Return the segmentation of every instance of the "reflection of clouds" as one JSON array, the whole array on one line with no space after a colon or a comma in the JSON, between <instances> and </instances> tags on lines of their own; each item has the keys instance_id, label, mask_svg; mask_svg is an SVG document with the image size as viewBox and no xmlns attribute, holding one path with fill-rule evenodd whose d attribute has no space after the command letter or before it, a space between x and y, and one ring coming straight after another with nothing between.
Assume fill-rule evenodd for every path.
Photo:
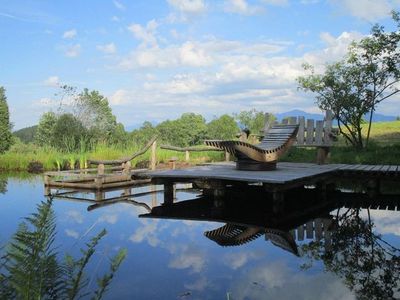
<instances>
[{"instance_id":1,"label":"reflection of clouds","mask_svg":"<svg viewBox=\"0 0 400 300\"><path fill-rule=\"evenodd\" d=\"M65 229L65 231L66 235L75 239L78 239L79 237L79 233L71 229Z\"/></svg>"},{"instance_id":2,"label":"reflection of clouds","mask_svg":"<svg viewBox=\"0 0 400 300\"><path fill-rule=\"evenodd\" d=\"M200 272L204 268L206 260L206 253L202 251L198 247L194 247L194 245L185 245L175 248L171 248L171 253L177 255L169 262L169 267L179 269L185 269L189 268L194 272Z\"/></svg>"},{"instance_id":3,"label":"reflection of clouds","mask_svg":"<svg viewBox=\"0 0 400 300\"><path fill-rule=\"evenodd\" d=\"M189 290L202 291L210 284L205 276L201 276L200 278L193 282L192 283L184 284L184 287Z\"/></svg>"},{"instance_id":4,"label":"reflection of clouds","mask_svg":"<svg viewBox=\"0 0 400 300\"><path fill-rule=\"evenodd\" d=\"M252 260L259 259L264 256L265 253L264 253L257 251L241 251L243 252L232 253L228 253L224 255L223 260L224 264L231 268L235 270L245 265L248 261Z\"/></svg>"},{"instance_id":5,"label":"reflection of clouds","mask_svg":"<svg viewBox=\"0 0 400 300\"><path fill-rule=\"evenodd\" d=\"M398 211L375 210L370 210L371 218L375 226L374 231L381 234L392 234L400 236L400 215ZM368 219L368 214L367 210L362 210L361 215L364 219Z\"/></svg>"},{"instance_id":6,"label":"reflection of clouds","mask_svg":"<svg viewBox=\"0 0 400 300\"><path fill-rule=\"evenodd\" d=\"M232 285L231 295L236 299L305 299L309 300L316 299L324 299L328 300L339 299L355 299L355 296L351 294L350 290L337 278L332 275L324 273L313 275L308 275L289 269L283 262L274 262L272 263L266 263L251 270L245 273L245 277Z\"/></svg>"},{"instance_id":7,"label":"reflection of clouds","mask_svg":"<svg viewBox=\"0 0 400 300\"><path fill-rule=\"evenodd\" d=\"M66 216L71 219L75 222L79 224L82 224L84 220L84 218L80 211L74 210L69 210L66 212Z\"/></svg>"},{"instance_id":8,"label":"reflection of clouds","mask_svg":"<svg viewBox=\"0 0 400 300\"><path fill-rule=\"evenodd\" d=\"M160 241L157 236L157 226L158 222L153 220L144 220L146 221L142 221L143 225L142 227L137 228L135 232L129 237L129 240L135 243L139 243L143 241L147 241L149 245L153 246L154 247L158 245Z\"/></svg>"},{"instance_id":9,"label":"reflection of clouds","mask_svg":"<svg viewBox=\"0 0 400 300\"><path fill-rule=\"evenodd\" d=\"M99 219L98 221L101 222L106 222L110 224L114 224L118 221L118 217L117 214L108 214L106 215L102 215Z\"/></svg>"}]
</instances>

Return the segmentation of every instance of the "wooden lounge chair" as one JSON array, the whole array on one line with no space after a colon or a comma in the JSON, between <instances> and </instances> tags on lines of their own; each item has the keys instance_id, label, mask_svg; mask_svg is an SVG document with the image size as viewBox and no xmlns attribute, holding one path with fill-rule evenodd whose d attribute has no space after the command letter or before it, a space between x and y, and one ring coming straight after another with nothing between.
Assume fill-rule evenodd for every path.
<instances>
[{"instance_id":1,"label":"wooden lounge chair","mask_svg":"<svg viewBox=\"0 0 400 300\"><path fill-rule=\"evenodd\" d=\"M212 140L206 140L205 145L216 147L226 151L236 156L237 160L236 166L238 170L272 170L276 169L276 162L279 157L289 149L291 145L295 142L298 129L298 125L289 125L286 124L282 125L273 125L268 131L260 143L255 145L246 142L234 140L230 141Z\"/></svg>"},{"instance_id":2,"label":"wooden lounge chair","mask_svg":"<svg viewBox=\"0 0 400 300\"><path fill-rule=\"evenodd\" d=\"M259 227L243 226L227 223L227 224L219 228L210 231L206 231L204 234L205 236L214 241L221 246L236 246L245 244L251 241L256 239L264 234L265 230Z\"/></svg>"}]
</instances>

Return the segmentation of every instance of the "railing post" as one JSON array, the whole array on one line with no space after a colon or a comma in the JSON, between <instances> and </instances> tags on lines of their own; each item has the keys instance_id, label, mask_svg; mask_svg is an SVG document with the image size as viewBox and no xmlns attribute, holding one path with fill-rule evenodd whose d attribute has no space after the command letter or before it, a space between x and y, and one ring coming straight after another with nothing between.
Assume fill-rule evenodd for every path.
<instances>
[{"instance_id":1,"label":"railing post","mask_svg":"<svg viewBox=\"0 0 400 300\"><path fill-rule=\"evenodd\" d=\"M156 140L152 143L151 150L150 167L151 170L155 170L156 168L156 159L157 161L156 154L157 142Z\"/></svg>"},{"instance_id":2,"label":"railing post","mask_svg":"<svg viewBox=\"0 0 400 300\"><path fill-rule=\"evenodd\" d=\"M189 162L190 158L190 154L188 150L186 150L185 153L185 161L188 162Z\"/></svg>"},{"instance_id":3,"label":"railing post","mask_svg":"<svg viewBox=\"0 0 400 300\"><path fill-rule=\"evenodd\" d=\"M225 161L228 162L230 161L230 153L226 151L225 152Z\"/></svg>"},{"instance_id":4,"label":"railing post","mask_svg":"<svg viewBox=\"0 0 400 300\"><path fill-rule=\"evenodd\" d=\"M105 169L105 168L104 164L99 164L97 170L98 168L98 175L104 175Z\"/></svg>"}]
</instances>

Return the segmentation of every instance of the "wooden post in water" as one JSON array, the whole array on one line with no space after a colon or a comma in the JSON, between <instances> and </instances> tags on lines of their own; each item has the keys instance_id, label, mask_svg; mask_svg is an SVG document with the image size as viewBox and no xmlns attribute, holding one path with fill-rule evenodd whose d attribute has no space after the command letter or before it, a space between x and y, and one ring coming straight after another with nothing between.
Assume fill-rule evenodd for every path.
<instances>
[{"instance_id":1,"label":"wooden post in water","mask_svg":"<svg viewBox=\"0 0 400 300\"><path fill-rule=\"evenodd\" d=\"M156 140L152 143L151 150L150 165L150 169L153 170L157 169L156 168L156 159L157 161L156 154L157 144Z\"/></svg>"},{"instance_id":2,"label":"wooden post in water","mask_svg":"<svg viewBox=\"0 0 400 300\"><path fill-rule=\"evenodd\" d=\"M176 197L176 192L175 185L172 183L174 182L165 182L164 185L164 205L173 204L174 200Z\"/></svg>"}]
</instances>

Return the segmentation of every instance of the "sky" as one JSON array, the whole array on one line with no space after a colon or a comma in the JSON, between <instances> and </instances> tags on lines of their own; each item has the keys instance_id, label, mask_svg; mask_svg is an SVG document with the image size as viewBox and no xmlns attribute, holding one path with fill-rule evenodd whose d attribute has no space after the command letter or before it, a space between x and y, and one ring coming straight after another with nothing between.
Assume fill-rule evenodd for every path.
<instances>
[{"instance_id":1,"label":"sky","mask_svg":"<svg viewBox=\"0 0 400 300\"><path fill-rule=\"evenodd\" d=\"M316 71L322 71L324 64L338 60L344 55L350 42L368 35L373 24L383 24L388 32L395 28L389 16L392 9L400 9L400 0L202 0L68 0L0 0L0 83L5 89L14 129L35 125L45 111L57 111L61 100L59 86L64 84L82 89L97 90L107 98L118 121L129 127L137 127L146 120L154 123L177 118L184 112L200 113L208 120L226 113L230 114L251 109L275 113L298 109L310 112L320 112L315 104L315 95L298 90L296 78L304 73L302 66L306 62L316 66ZM380 105L377 112L390 115L400 115L400 96L390 99Z\"/></svg>"}]
</instances>

